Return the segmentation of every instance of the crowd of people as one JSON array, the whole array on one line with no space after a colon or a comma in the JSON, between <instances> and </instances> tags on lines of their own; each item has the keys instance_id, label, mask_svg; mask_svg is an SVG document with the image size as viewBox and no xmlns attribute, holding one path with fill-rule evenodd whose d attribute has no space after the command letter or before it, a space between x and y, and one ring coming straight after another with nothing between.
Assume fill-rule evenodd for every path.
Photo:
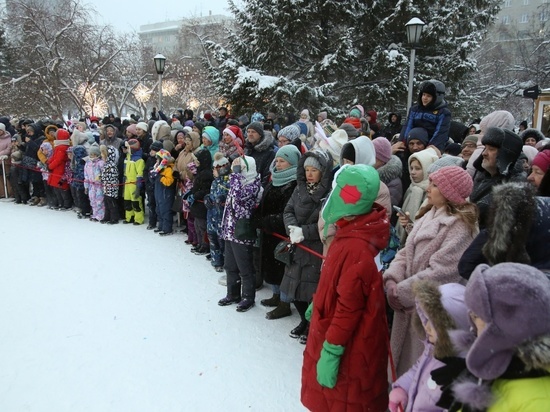
<instances>
[{"instance_id":1,"label":"crowd of people","mask_svg":"<svg viewBox=\"0 0 550 412\"><path fill-rule=\"evenodd\" d=\"M466 125L453 121L445 99L445 85L434 79L421 84L418 97L402 125L399 113L389 113L385 125L379 123L377 112L355 104L342 121L333 122L327 112L320 112L313 120L306 108L295 122L292 115L280 120L274 113L233 116L222 106L216 115L207 110L199 120L191 110L179 110L169 118L156 109L147 123L136 118L123 122L113 116L81 119L73 122L0 118L0 158L6 180L0 184L1 196L11 196L15 203L61 211L74 210L78 218L101 224L132 224L166 237L181 229L192 252L210 260L227 289L218 306L236 305L236 312L248 312L256 303L256 290L267 283L273 294L259 303L271 309L265 314L268 321L290 316L295 308L301 320L288 335L305 345L301 400L312 411L357 410L386 411L541 411L550 409L550 264L546 248L550 240L550 139L524 122L516 133L516 120L508 111L495 111Z\"/></svg>"}]
</instances>

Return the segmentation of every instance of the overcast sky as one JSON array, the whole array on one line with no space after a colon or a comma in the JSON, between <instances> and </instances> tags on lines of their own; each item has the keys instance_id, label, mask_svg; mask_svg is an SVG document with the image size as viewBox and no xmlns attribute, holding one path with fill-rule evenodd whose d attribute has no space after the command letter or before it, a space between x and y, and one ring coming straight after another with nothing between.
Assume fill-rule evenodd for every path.
<instances>
[{"instance_id":1,"label":"overcast sky","mask_svg":"<svg viewBox=\"0 0 550 412\"><path fill-rule=\"evenodd\" d=\"M123 0L83 0L83 4L90 4L98 13L97 19L98 23L110 24L119 31L124 32L134 31L138 32L141 25L162 22L170 20L179 20L184 17L207 16L210 10L213 15L218 14L231 15L228 9L228 4L227 0L210 0L206 1L202 0L155 0L150 1L138 0L133 1Z\"/></svg>"}]
</instances>

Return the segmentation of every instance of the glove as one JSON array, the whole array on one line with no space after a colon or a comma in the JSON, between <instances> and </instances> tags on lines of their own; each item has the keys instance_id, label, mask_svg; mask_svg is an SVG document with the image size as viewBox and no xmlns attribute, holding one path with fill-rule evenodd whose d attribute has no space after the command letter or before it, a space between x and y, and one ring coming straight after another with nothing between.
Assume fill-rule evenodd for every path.
<instances>
[{"instance_id":1,"label":"glove","mask_svg":"<svg viewBox=\"0 0 550 412\"><path fill-rule=\"evenodd\" d=\"M290 242L293 244L302 242L304 239L303 232L302 228L297 226L289 225L288 228L289 228L289 232Z\"/></svg>"},{"instance_id":2,"label":"glove","mask_svg":"<svg viewBox=\"0 0 550 412\"><path fill-rule=\"evenodd\" d=\"M401 387L396 387L390 392L389 397L389 402L388 409L392 412L399 412L398 407L401 406L403 412L404 411L408 401L408 396L404 389L400 388Z\"/></svg>"},{"instance_id":3,"label":"glove","mask_svg":"<svg viewBox=\"0 0 550 412\"><path fill-rule=\"evenodd\" d=\"M317 381L322 387L332 388L336 385L338 372L340 361L345 349L343 346L330 344L328 341L324 341L319 360L317 363Z\"/></svg>"},{"instance_id":4,"label":"glove","mask_svg":"<svg viewBox=\"0 0 550 412\"><path fill-rule=\"evenodd\" d=\"M313 300L309 305L305 313L305 317L308 322L312 320L311 319L313 311Z\"/></svg>"},{"instance_id":5,"label":"glove","mask_svg":"<svg viewBox=\"0 0 550 412\"><path fill-rule=\"evenodd\" d=\"M176 170L174 170L172 174L175 179L179 179L180 177L180 173Z\"/></svg>"}]
</instances>

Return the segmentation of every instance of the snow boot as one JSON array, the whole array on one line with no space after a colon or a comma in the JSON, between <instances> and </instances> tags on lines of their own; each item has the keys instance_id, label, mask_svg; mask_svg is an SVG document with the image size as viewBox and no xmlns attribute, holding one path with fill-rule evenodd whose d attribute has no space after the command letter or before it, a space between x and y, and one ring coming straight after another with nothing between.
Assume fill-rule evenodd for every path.
<instances>
[{"instance_id":1,"label":"snow boot","mask_svg":"<svg viewBox=\"0 0 550 412\"><path fill-rule=\"evenodd\" d=\"M306 320L302 319L299 325L292 330L291 331L289 335L292 338L296 339L300 338L308 328L310 323Z\"/></svg>"},{"instance_id":2,"label":"snow boot","mask_svg":"<svg viewBox=\"0 0 550 412\"><path fill-rule=\"evenodd\" d=\"M278 306L273 310L267 313L266 314L266 318L270 320L280 319L281 318L289 316L292 314L290 306L290 303L280 301Z\"/></svg>"},{"instance_id":3,"label":"snow boot","mask_svg":"<svg viewBox=\"0 0 550 412\"><path fill-rule=\"evenodd\" d=\"M239 312L245 312L252 308L255 304L254 300L249 298L245 298L241 300L237 305L236 311Z\"/></svg>"},{"instance_id":4,"label":"snow boot","mask_svg":"<svg viewBox=\"0 0 550 412\"><path fill-rule=\"evenodd\" d=\"M268 299L264 299L260 301L261 305L268 307L276 307L279 305L280 299L280 294L276 294L274 293L272 297Z\"/></svg>"}]
</instances>

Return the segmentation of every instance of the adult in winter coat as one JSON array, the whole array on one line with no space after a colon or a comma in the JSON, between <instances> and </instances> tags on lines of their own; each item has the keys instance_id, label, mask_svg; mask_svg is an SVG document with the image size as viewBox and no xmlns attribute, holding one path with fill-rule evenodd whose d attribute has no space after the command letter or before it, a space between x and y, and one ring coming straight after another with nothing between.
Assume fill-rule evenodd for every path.
<instances>
[{"instance_id":1,"label":"adult in winter coat","mask_svg":"<svg viewBox=\"0 0 550 412\"><path fill-rule=\"evenodd\" d=\"M5 125L2 123L0 123L0 169L4 168L3 173L0 173L0 198L6 197L7 193L4 193L4 183L8 188L8 192L12 192L9 188L10 184L8 179L10 167L10 163L9 161L12 149L11 139L11 135L6 129ZM6 177L6 182L2 179L4 174Z\"/></svg>"},{"instance_id":2,"label":"adult in winter coat","mask_svg":"<svg viewBox=\"0 0 550 412\"><path fill-rule=\"evenodd\" d=\"M550 274L550 258L547 247L550 242L550 197L536 196L536 189L526 182L509 182L495 187L492 192L493 200L490 207L487 228L481 230L479 234L466 250L461 258L458 267L461 276L467 280L477 266L482 263L487 263L491 265L506 262L525 263Z\"/></svg>"},{"instance_id":3,"label":"adult in winter coat","mask_svg":"<svg viewBox=\"0 0 550 412\"><path fill-rule=\"evenodd\" d=\"M173 175L174 160L169 151L160 148L156 155L157 161L150 175L155 182L155 193L156 209L158 217L158 230L160 236L167 236L173 234L173 214L172 209L176 188L176 184Z\"/></svg>"},{"instance_id":4,"label":"adult in winter coat","mask_svg":"<svg viewBox=\"0 0 550 412\"><path fill-rule=\"evenodd\" d=\"M195 253L200 254L205 254L209 253L209 248L207 240L207 225L206 221L207 217L207 209L204 202L204 199L210 191L211 185L214 178L212 170L212 159L210 152L207 148L203 148L196 155L198 162L197 174L193 181L193 185L191 189L191 194L194 200L190 208L190 212L194 218L194 225L198 240L198 247Z\"/></svg>"},{"instance_id":5,"label":"adult in winter coat","mask_svg":"<svg viewBox=\"0 0 550 412\"><path fill-rule=\"evenodd\" d=\"M131 139L124 143L127 149L126 157L124 161L124 184L123 189L125 216L124 223L132 223L135 225L140 225L144 223L145 216L142 195L141 195L144 184L144 176L145 162L143 159L143 152L141 148L139 140L135 139Z\"/></svg>"},{"instance_id":6,"label":"adult in winter coat","mask_svg":"<svg viewBox=\"0 0 550 412\"><path fill-rule=\"evenodd\" d=\"M427 206L422 209L418 216L403 248L399 250L395 258L383 275L389 304L395 310L391 338L391 349L399 377L416 362L422 351L422 345L413 332L411 321L411 313L414 309L414 296L412 290L413 283L420 279L431 279L440 284L463 281L458 273L457 264L464 251L477 234L477 215L475 206L465 200L471 193L473 183L467 172L457 166L447 166L430 175L430 183L427 189Z\"/></svg>"},{"instance_id":7,"label":"adult in winter coat","mask_svg":"<svg viewBox=\"0 0 550 412\"><path fill-rule=\"evenodd\" d=\"M410 108L406 123L400 136L400 141L405 141L410 131L417 126L423 128L427 131L429 139L428 145L433 145L443 152L448 140L449 131L451 120L451 113L444 98L445 92L445 85L441 82L437 80L431 80L421 83L417 103Z\"/></svg>"},{"instance_id":8,"label":"adult in winter coat","mask_svg":"<svg viewBox=\"0 0 550 412\"><path fill-rule=\"evenodd\" d=\"M388 121L385 126L381 133L390 142L395 134L400 134L402 128L401 121L401 115L394 112L388 113Z\"/></svg>"},{"instance_id":9,"label":"adult in winter coat","mask_svg":"<svg viewBox=\"0 0 550 412\"><path fill-rule=\"evenodd\" d=\"M253 248L254 240L240 237L236 232L236 227L239 220L246 220L250 219L253 211L257 205L262 194L262 189L259 175L256 170L256 166L254 158L247 156L235 159L232 164L232 173L230 177L230 189L226 201L222 224L222 237L225 241L225 267L227 279L227 295L218 302L218 306L227 306L237 302L237 312L246 312L255 305L255 271L253 261Z\"/></svg>"},{"instance_id":10,"label":"adult in winter coat","mask_svg":"<svg viewBox=\"0 0 550 412\"><path fill-rule=\"evenodd\" d=\"M60 210L69 210L72 204L72 200L69 189L69 183L65 177L66 169L68 158L67 151L70 145L70 137L69 132L63 129L59 129L57 132L56 139L54 142L54 149L52 157L48 163L49 174L47 184L52 187L57 200Z\"/></svg>"},{"instance_id":11,"label":"adult in winter coat","mask_svg":"<svg viewBox=\"0 0 550 412\"><path fill-rule=\"evenodd\" d=\"M213 126L207 126L203 129L202 136L202 144L201 148L206 148L210 153L212 159L217 151L218 152L219 148L220 132Z\"/></svg>"},{"instance_id":12,"label":"adult in winter coat","mask_svg":"<svg viewBox=\"0 0 550 412\"><path fill-rule=\"evenodd\" d=\"M466 353L460 353L453 347L449 333L454 330L468 331L470 327L469 317L464 301L465 286L455 283L451 283L439 286L430 280L420 280L415 283L414 290L416 305L416 313L413 320L417 326L420 336L424 337L424 350L415 364L407 372L394 382L389 397L390 401L389 406L390 412L397 412L399 404L405 412L421 411L426 412L443 412L443 408L436 406L442 394L441 388L431 379L431 372L446 365L438 359L453 358L460 356L464 357Z\"/></svg>"},{"instance_id":13,"label":"adult in winter coat","mask_svg":"<svg viewBox=\"0 0 550 412\"><path fill-rule=\"evenodd\" d=\"M145 166L143 174L146 194L148 203L148 223L147 230L152 230L157 229L158 216L156 211L155 188L155 179L150 177L150 173L156 165L156 155L163 147L162 142L157 141L155 142L151 143L149 153L145 162Z\"/></svg>"},{"instance_id":14,"label":"adult in winter coat","mask_svg":"<svg viewBox=\"0 0 550 412\"><path fill-rule=\"evenodd\" d=\"M466 287L465 302L477 332L466 356L466 367L473 376L469 379L458 379L453 385L452 391L457 402L463 405L462 410L481 410L489 412L506 412L517 411L534 412L550 410L550 281L542 272L529 266L516 263L503 263L490 267L482 264L477 267ZM461 344L471 339L469 333L460 339Z\"/></svg>"},{"instance_id":15,"label":"adult in winter coat","mask_svg":"<svg viewBox=\"0 0 550 412\"><path fill-rule=\"evenodd\" d=\"M374 259L379 252L386 247L389 236L389 221L383 207L374 203L379 187L379 176L373 167L364 165L345 165L336 175L334 188L323 210L323 217L328 224L336 224L338 228L322 269L319 284L308 313L311 313L311 324L303 361L301 399L304 406L313 411L371 411L382 412L386 410L388 397L386 372L388 355L387 340L387 327L382 280Z\"/></svg>"},{"instance_id":16,"label":"adult in winter coat","mask_svg":"<svg viewBox=\"0 0 550 412\"><path fill-rule=\"evenodd\" d=\"M263 188L267 185L270 174L270 167L275 155L272 135L268 134L264 134L263 125L259 122L252 122L247 128L247 136L244 149L245 155L253 157L255 159L257 170L261 177L262 184Z\"/></svg>"},{"instance_id":17,"label":"adult in winter coat","mask_svg":"<svg viewBox=\"0 0 550 412\"><path fill-rule=\"evenodd\" d=\"M485 146L481 155L474 162L474 166L478 172L475 177L474 182L474 187L470 199L474 203L478 206L479 212L479 222L480 228L484 228L487 224L488 213L492 197L492 189L496 186L503 183L511 181L526 181L526 175L521 164L517 162L522 151L523 144L518 135L507 129L491 127L486 130L481 142Z\"/></svg>"},{"instance_id":18,"label":"adult in winter coat","mask_svg":"<svg viewBox=\"0 0 550 412\"><path fill-rule=\"evenodd\" d=\"M299 161L297 171L297 185L291 197L284 210L284 223L287 233L291 235L291 242L300 243L318 254L322 253L323 247L317 226L323 200L330 193L332 177L332 161L329 154L322 151L314 150L306 153ZM299 338L306 343L309 324L305 317L305 313L319 282L320 271L322 259L296 246L291 265L286 268L280 289L294 304L301 318L300 324L290 332L290 337Z\"/></svg>"},{"instance_id":19,"label":"adult in winter coat","mask_svg":"<svg viewBox=\"0 0 550 412\"><path fill-rule=\"evenodd\" d=\"M266 187L259 205L254 214L255 223L262 231L260 246L259 269L262 279L271 286L273 293L272 297L261 301L261 305L276 308L266 314L266 319L277 319L291 315L290 302L285 296L281 300L280 286L285 270L285 264L274 258L274 250L281 239L274 236L273 232L285 237L286 230L283 218L283 212L296 186L297 166L302 153L293 145L288 145L280 148L277 152L272 168L272 180Z\"/></svg>"},{"instance_id":20,"label":"adult in winter coat","mask_svg":"<svg viewBox=\"0 0 550 412\"><path fill-rule=\"evenodd\" d=\"M46 196L44 184L41 173L37 170L38 156L37 154L43 141L45 140L42 129L38 123L33 123L26 126L25 131L26 132L25 139L24 152L22 162L22 168L21 179L27 191L31 183L32 185L32 195L30 201L30 205L46 204Z\"/></svg>"}]
</instances>

